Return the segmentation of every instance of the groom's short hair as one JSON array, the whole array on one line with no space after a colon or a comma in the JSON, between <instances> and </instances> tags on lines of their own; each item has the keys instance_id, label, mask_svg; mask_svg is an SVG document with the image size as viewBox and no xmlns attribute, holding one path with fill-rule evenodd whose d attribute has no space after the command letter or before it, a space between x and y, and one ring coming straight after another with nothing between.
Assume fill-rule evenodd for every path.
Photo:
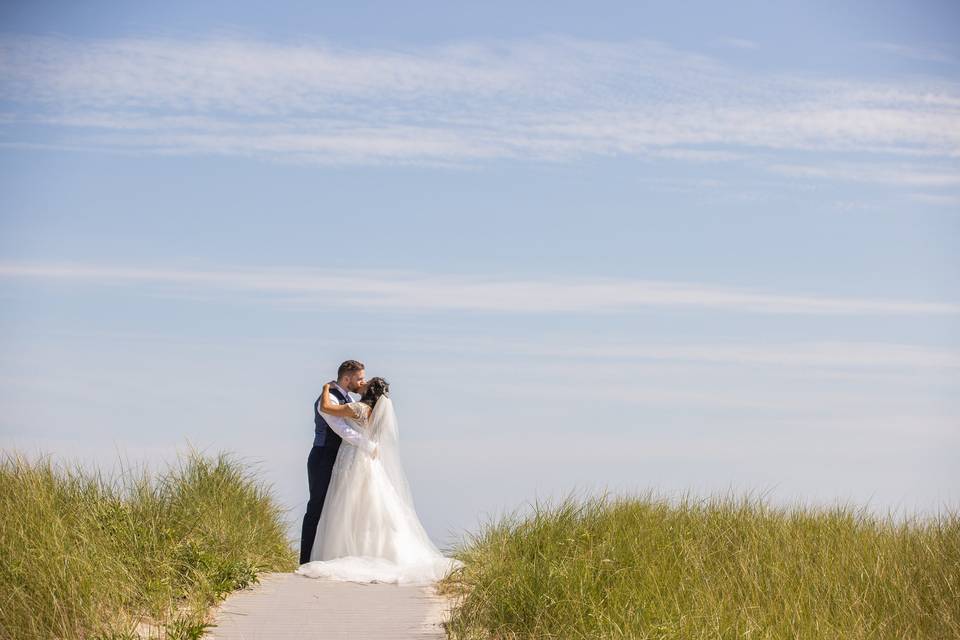
<instances>
[{"instance_id":1,"label":"groom's short hair","mask_svg":"<svg viewBox=\"0 0 960 640\"><path fill-rule=\"evenodd\" d=\"M364 370L365 366L362 362L355 360L346 360L338 367L337 378L339 380L345 375L352 372Z\"/></svg>"}]
</instances>

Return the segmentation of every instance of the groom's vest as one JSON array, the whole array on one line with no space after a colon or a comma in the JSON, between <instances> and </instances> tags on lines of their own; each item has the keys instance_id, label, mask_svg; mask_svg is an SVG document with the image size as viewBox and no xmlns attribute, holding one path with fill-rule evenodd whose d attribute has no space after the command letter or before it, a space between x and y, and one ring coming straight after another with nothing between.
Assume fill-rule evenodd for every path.
<instances>
[{"instance_id":1,"label":"groom's vest","mask_svg":"<svg viewBox=\"0 0 960 640\"><path fill-rule=\"evenodd\" d=\"M330 428L326 421L320 413L318 407L321 396L314 402L315 424L315 437L313 446L323 446L328 445L336 447L340 444L341 440L340 436ZM342 395L339 389L331 386L329 392L337 398L341 404L346 404L350 401Z\"/></svg>"}]
</instances>

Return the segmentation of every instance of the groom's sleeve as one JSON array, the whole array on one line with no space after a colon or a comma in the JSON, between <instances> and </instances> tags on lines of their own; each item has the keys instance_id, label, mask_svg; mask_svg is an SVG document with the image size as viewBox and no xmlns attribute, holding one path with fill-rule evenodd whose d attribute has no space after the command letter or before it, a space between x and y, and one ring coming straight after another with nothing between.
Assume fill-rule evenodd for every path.
<instances>
[{"instance_id":1,"label":"groom's sleeve","mask_svg":"<svg viewBox=\"0 0 960 640\"><path fill-rule=\"evenodd\" d=\"M371 455L376 446L363 432L358 430L351 426L347 420L338 416L334 416L320 412L331 429L339 435L341 439L352 445L364 450Z\"/></svg>"}]
</instances>

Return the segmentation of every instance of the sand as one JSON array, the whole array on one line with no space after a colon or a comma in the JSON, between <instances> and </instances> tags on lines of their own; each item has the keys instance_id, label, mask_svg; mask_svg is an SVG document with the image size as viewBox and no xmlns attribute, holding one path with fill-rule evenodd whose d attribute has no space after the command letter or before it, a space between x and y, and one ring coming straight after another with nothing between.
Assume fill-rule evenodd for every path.
<instances>
[{"instance_id":1,"label":"sand","mask_svg":"<svg viewBox=\"0 0 960 640\"><path fill-rule=\"evenodd\" d=\"M361 584L309 578L291 573L262 574L259 585L230 595L215 612L215 626L206 637L223 640L265 640L349 638L361 640L367 638L392 639L445 639L446 635L440 626L449 609L449 600L435 594L432 587L402 586L391 584Z\"/></svg>"}]
</instances>

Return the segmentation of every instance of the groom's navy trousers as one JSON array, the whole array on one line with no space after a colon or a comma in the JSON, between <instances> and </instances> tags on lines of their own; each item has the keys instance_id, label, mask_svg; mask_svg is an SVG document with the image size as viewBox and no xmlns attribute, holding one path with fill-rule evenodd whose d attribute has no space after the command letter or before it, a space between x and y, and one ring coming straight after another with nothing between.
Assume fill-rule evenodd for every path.
<instances>
[{"instance_id":1,"label":"groom's navy trousers","mask_svg":"<svg viewBox=\"0 0 960 640\"><path fill-rule=\"evenodd\" d=\"M317 410L319 399L314 403L315 423L315 440L307 460L307 468L309 491L309 497L302 525L299 563L303 564L310 561L310 556L316 535L318 525L331 477L332 470L342 441L340 436L332 430ZM330 393L336 396L341 404L346 404L348 400L337 389L331 386Z\"/></svg>"}]
</instances>

